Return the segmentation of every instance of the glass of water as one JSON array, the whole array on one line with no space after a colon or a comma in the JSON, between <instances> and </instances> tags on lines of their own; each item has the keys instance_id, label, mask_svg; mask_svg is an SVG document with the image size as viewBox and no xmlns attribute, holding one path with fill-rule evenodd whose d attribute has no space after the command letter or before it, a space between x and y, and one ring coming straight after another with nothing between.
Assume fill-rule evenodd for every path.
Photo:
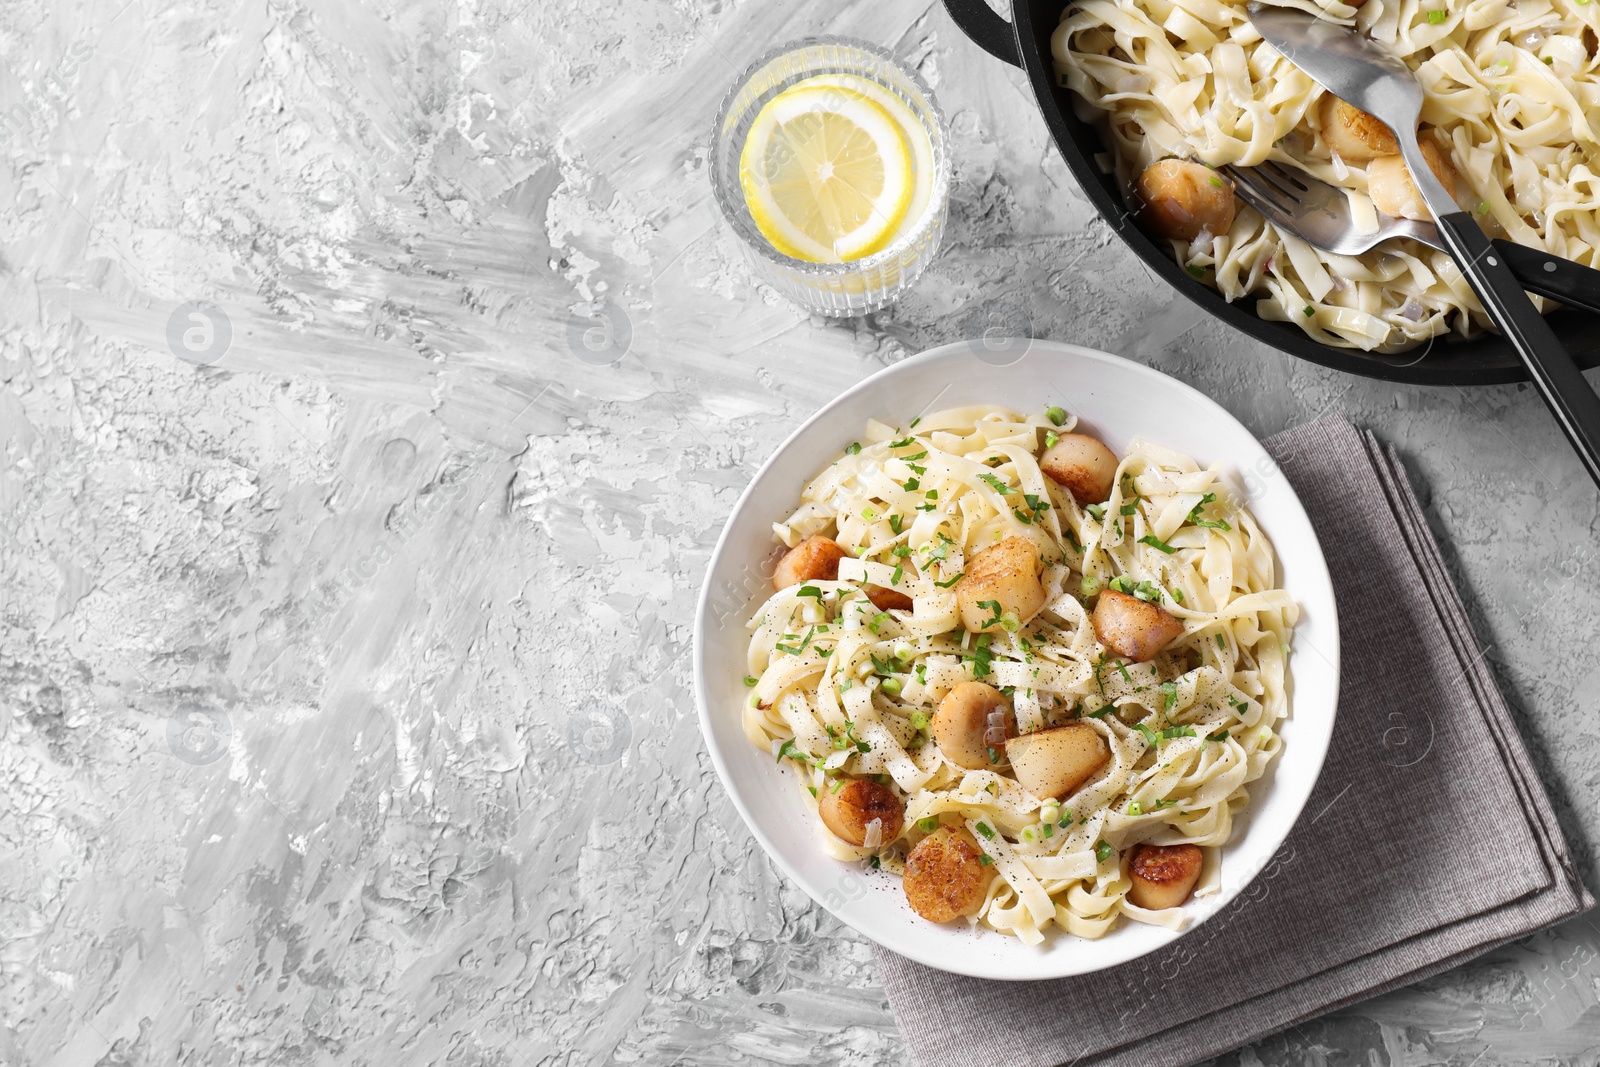
<instances>
[{"instance_id":1,"label":"glass of water","mask_svg":"<svg viewBox=\"0 0 1600 1067\"><path fill-rule=\"evenodd\" d=\"M947 213L951 177L947 127L930 91L920 77L885 49L843 37L816 37L781 46L750 65L726 94L713 129L710 160L713 191L719 207L745 249L756 275L808 311L838 317L863 315L888 305L919 277L938 250ZM902 126L908 148L910 192L909 205L883 246L857 259L826 263L798 257L775 246L753 216L747 196L745 148L753 123L770 101L802 83L882 103L881 112Z\"/></svg>"}]
</instances>

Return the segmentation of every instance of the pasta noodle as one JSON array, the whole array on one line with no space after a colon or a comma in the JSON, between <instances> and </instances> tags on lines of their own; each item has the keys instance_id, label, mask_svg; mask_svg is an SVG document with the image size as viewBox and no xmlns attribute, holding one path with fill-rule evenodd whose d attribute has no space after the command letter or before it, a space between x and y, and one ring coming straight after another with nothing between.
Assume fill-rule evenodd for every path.
<instances>
[{"instance_id":1,"label":"pasta noodle","mask_svg":"<svg viewBox=\"0 0 1600 1067\"><path fill-rule=\"evenodd\" d=\"M967 833L984 853L985 894L971 921L1037 944L1051 926L1086 938L1103 936L1122 917L1179 928L1184 909L1145 910L1131 903L1124 853L1141 843L1222 846L1257 780L1281 747L1276 725L1288 715L1288 652L1298 608L1278 583L1273 548L1216 467L1140 439L1119 459L1108 500L1085 508L1041 469L1040 454L1074 423L1060 408L1034 417L991 406L968 406L928 415L906 432L872 421L863 439L805 486L797 510L774 526L775 538L791 551L829 537L843 550L835 579L805 579L773 593L750 618L745 734L792 770L812 811L843 783L869 779L886 785L905 806L902 831L856 847L817 825L822 847L840 860L862 860L904 874L908 852L931 833ZM979 679L1007 693L1020 735L1069 723L1083 724L1103 738L1110 759L1076 790L1055 799L1032 795L1018 780L1003 744L989 749L990 766L973 769L953 763L929 735L941 700L957 685ZM959 585L985 548L1017 537L1038 551L1045 605L1026 619L1007 614L994 631L974 634L961 625ZM1109 587L1165 609L1181 623L1181 635L1145 663L1120 659L1097 635L1088 604ZM881 609L868 598L877 589L908 595L911 607ZM1214 885L1215 851L1206 863Z\"/></svg>"},{"instance_id":2,"label":"pasta noodle","mask_svg":"<svg viewBox=\"0 0 1600 1067\"><path fill-rule=\"evenodd\" d=\"M1600 6L1585 0L1372 0L1358 5L1292 0L1287 4L1362 30L1408 61L1424 87L1423 136L1448 151L1457 173L1459 198L1489 232L1591 266L1600 265L1600 143L1586 114L1600 107L1600 62L1595 55ZM1068 7L1051 41L1058 77L1107 131L1114 168L1126 189L1146 165L1171 156L1217 166L1281 161L1344 189L1362 232L1377 233L1378 215L1368 191L1368 165L1346 161L1330 150L1320 128L1321 87L1263 41L1235 0L1083 0ZM1294 323L1323 344L1393 353L1446 334L1477 335L1490 323L1450 256L1403 238L1354 258L1315 250L1241 204L1228 233L1171 244L1178 260L1233 302L1255 293L1260 317Z\"/></svg>"}]
</instances>

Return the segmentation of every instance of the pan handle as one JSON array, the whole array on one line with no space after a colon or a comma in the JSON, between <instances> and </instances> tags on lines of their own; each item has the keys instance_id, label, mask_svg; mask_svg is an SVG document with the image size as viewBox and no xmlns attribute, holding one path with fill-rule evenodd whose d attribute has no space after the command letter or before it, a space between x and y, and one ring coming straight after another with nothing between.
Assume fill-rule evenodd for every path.
<instances>
[{"instance_id":1,"label":"pan handle","mask_svg":"<svg viewBox=\"0 0 1600 1067\"><path fill-rule=\"evenodd\" d=\"M943 0L946 9L952 19L969 38L994 57L1014 66L1021 66L1021 58L1012 25L992 9L985 0Z\"/></svg>"}]
</instances>

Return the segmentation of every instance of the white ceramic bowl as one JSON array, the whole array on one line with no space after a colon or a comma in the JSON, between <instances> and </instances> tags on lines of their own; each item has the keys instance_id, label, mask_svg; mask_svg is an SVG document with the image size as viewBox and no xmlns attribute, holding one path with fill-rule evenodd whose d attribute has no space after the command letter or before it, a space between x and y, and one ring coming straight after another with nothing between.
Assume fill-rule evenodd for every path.
<instances>
[{"instance_id":1,"label":"white ceramic bowl","mask_svg":"<svg viewBox=\"0 0 1600 1067\"><path fill-rule=\"evenodd\" d=\"M1316 534L1288 481L1250 433L1214 401L1168 376L1112 355L1054 342L990 339L939 347L876 373L829 404L794 432L762 467L733 510L711 559L696 618L695 674L701 729L722 782L756 838L780 867L828 911L883 946L934 968L987 979L1032 980L1093 972L1165 947L1224 907L1265 867L1300 815L1319 774L1334 726L1338 686L1339 642L1334 594ZM1291 653L1291 715L1281 728L1284 749L1265 778L1251 785L1252 805L1223 853L1220 891L1188 905L1195 919L1183 934L1127 920L1097 941L1050 931L1039 947L988 930L977 934L964 923L932 925L909 910L897 877L832 860L818 848L818 824L769 752L748 742L741 725L749 615L770 593L771 524L793 511L802 487L861 434L869 417L903 427L919 414L968 403L994 403L1027 412L1058 404L1079 416L1081 426L1121 453L1136 435L1184 452L1205 464L1222 460L1278 552L1283 583L1303 609Z\"/></svg>"}]
</instances>

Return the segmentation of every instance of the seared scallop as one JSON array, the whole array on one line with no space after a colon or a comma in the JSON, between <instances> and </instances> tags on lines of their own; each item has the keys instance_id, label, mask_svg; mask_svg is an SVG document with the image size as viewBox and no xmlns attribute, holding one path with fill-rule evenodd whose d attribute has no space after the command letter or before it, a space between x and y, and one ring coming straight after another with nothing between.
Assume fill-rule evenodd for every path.
<instances>
[{"instance_id":1,"label":"seared scallop","mask_svg":"<svg viewBox=\"0 0 1600 1067\"><path fill-rule=\"evenodd\" d=\"M1060 799L1074 792L1097 773L1111 759L1109 748L1101 734L1086 722L1072 722L1062 726L1035 731L1007 741L1006 749L1015 777L1031 795L1042 799Z\"/></svg>"},{"instance_id":2,"label":"seared scallop","mask_svg":"<svg viewBox=\"0 0 1600 1067\"><path fill-rule=\"evenodd\" d=\"M1368 192L1376 209L1388 216L1423 221L1432 220L1432 215L1422 199L1420 191L1400 155L1391 155L1373 159L1367 166ZM1421 140L1420 145L1423 156L1444 188L1453 195L1457 180L1456 172L1448 157L1431 140Z\"/></svg>"},{"instance_id":3,"label":"seared scallop","mask_svg":"<svg viewBox=\"0 0 1600 1067\"><path fill-rule=\"evenodd\" d=\"M913 610L914 606L913 598L895 589L874 585L866 585L865 590L866 596L880 611L901 610Z\"/></svg>"},{"instance_id":4,"label":"seared scallop","mask_svg":"<svg viewBox=\"0 0 1600 1067\"><path fill-rule=\"evenodd\" d=\"M1192 844L1165 846L1139 844L1133 851L1129 867L1129 874L1132 884L1127 897L1136 906L1150 910L1158 910L1180 906L1188 899L1199 879L1203 864L1203 854L1200 848Z\"/></svg>"},{"instance_id":5,"label":"seared scallop","mask_svg":"<svg viewBox=\"0 0 1600 1067\"><path fill-rule=\"evenodd\" d=\"M1141 173L1136 183L1140 217L1150 228L1163 237L1193 241L1203 231L1215 236L1228 233L1235 216L1235 205L1232 185L1214 171L1202 164L1176 159L1166 159L1151 165Z\"/></svg>"},{"instance_id":6,"label":"seared scallop","mask_svg":"<svg viewBox=\"0 0 1600 1067\"><path fill-rule=\"evenodd\" d=\"M1383 155L1398 153L1398 143L1389 128L1374 116L1329 93L1324 95L1318 106L1321 129L1325 143L1347 163L1363 163Z\"/></svg>"},{"instance_id":7,"label":"seared scallop","mask_svg":"<svg viewBox=\"0 0 1600 1067\"><path fill-rule=\"evenodd\" d=\"M808 581L838 579L839 561L850 554L830 538L818 535L805 539L788 552L779 560L773 576L774 587L779 590Z\"/></svg>"},{"instance_id":8,"label":"seared scallop","mask_svg":"<svg viewBox=\"0 0 1600 1067\"><path fill-rule=\"evenodd\" d=\"M942 830L922 840L908 855L902 884L909 904L918 915L932 922L941 923L976 913L985 899L988 884L993 875L993 867L984 865L981 860L983 853L969 833L964 830L953 832Z\"/></svg>"},{"instance_id":9,"label":"seared scallop","mask_svg":"<svg viewBox=\"0 0 1600 1067\"><path fill-rule=\"evenodd\" d=\"M1108 589L1100 593L1092 618L1096 633L1102 643L1123 658L1137 662L1149 661L1183 632L1183 623L1164 609L1127 594Z\"/></svg>"},{"instance_id":10,"label":"seared scallop","mask_svg":"<svg viewBox=\"0 0 1600 1067\"><path fill-rule=\"evenodd\" d=\"M876 821L879 827L878 844L886 844L898 837L903 826L904 804L898 795L887 785L869 779L848 779L835 790L830 786L824 787L819 798L819 810L824 825L839 839L854 846L863 846L866 842L871 824Z\"/></svg>"},{"instance_id":11,"label":"seared scallop","mask_svg":"<svg viewBox=\"0 0 1600 1067\"><path fill-rule=\"evenodd\" d=\"M1039 461L1042 472L1070 492L1080 506L1104 502L1111 493L1118 461L1114 453L1095 437L1082 434L1067 434L1061 436L1056 444L1045 452Z\"/></svg>"},{"instance_id":12,"label":"seared scallop","mask_svg":"<svg viewBox=\"0 0 1600 1067\"><path fill-rule=\"evenodd\" d=\"M1016 735L1014 714L1008 698L998 690L984 683L975 681L956 684L941 700L933 720L931 734L946 760L966 769L990 768L996 764L1008 738Z\"/></svg>"},{"instance_id":13,"label":"seared scallop","mask_svg":"<svg viewBox=\"0 0 1600 1067\"><path fill-rule=\"evenodd\" d=\"M1036 546L1021 537L1009 537L975 555L968 565L963 578L957 587L957 601L962 627L971 632L1000 632L1008 615L1019 625L1026 622L1044 606L1045 594L1039 579L1042 564Z\"/></svg>"}]
</instances>

